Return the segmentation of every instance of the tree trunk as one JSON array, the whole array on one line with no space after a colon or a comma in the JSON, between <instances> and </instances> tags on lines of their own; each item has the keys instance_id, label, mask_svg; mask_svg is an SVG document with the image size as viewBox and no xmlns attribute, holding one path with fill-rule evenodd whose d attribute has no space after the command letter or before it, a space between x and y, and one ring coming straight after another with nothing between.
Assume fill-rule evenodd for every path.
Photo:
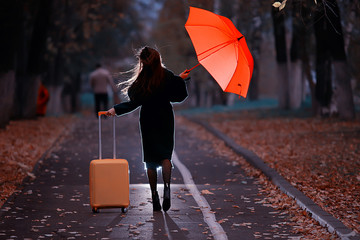
<instances>
[{"instance_id":1,"label":"tree trunk","mask_svg":"<svg viewBox=\"0 0 360 240\"><path fill-rule=\"evenodd\" d=\"M6 73L10 70L12 70L15 68L16 54L18 43L22 17L21 12L22 7L21 1L12 0L14 1L3 1L0 8L0 29L1 33L0 44L0 73Z\"/></svg>"},{"instance_id":2,"label":"tree trunk","mask_svg":"<svg viewBox=\"0 0 360 240\"><path fill-rule=\"evenodd\" d=\"M320 107L316 97L315 90L315 81L311 72L310 54L311 42L310 37L310 33L312 34L311 28L306 28L313 25L312 20L312 15L311 8L314 4L314 0L308 0L301 3L301 9L296 10L301 12L301 32L299 37L301 38L298 48L301 49L300 54L302 65L302 70L304 78L306 78L310 89L311 98L311 102L312 108L311 106L313 116L316 116Z\"/></svg>"},{"instance_id":3,"label":"tree trunk","mask_svg":"<svg viewBox=\"0 0 360 240\"><path fill-rule=\"evenodd\" d=\"M21 12L23 5L21 1L4 1L0 9L0 30L2 34L0 41L0 112L1 110L0 119L0 128L5 127L7 123L8 123L12 116L14 105L13 101L15 93L15 86L16 88L15 79L16 57L17 48L19 43L20 36L21 22Z\"/></svg>"},{"instance_id":4,"label":"tree trunk","mask_svg":"<svg viewBox=\"0 0 360 240\"><path fill-rule=\"evenodd\" d=\"M279 108L284 109L289 109L289 84L288 79L287 56L286 40L285 29L285 18L283 12L279 12L279 10L275 8L272 8L272 13L274 33L275 42L276 56L276 60L278 64L277 71L278 69L278 94Z\"/></svg>"},{"instance_id":5,"label":"tree trunk","mask_svg":"<svg viewBox=\"0 0 360 240\"><path fill-rule=\"evenodd\" d=\"M13 102L12 99L14 98L15 88L15 75L13 70L11 70L6 73L0 74L0 112L1 110L0 119L0 128L1 128L5 127L10 120L13 106Z\"/></svg>"},{"instance_id":6,"label":"tree trunk","mask_svg":"<svg viewBox=\"0 0 360 240\"><path fill-rule=\"evenodd\" d=\"M294 1L292 4L292 39L290 53L290 67L291 71L290 72L289 84L290 106L291 109L295 109L300 108L303 97L303 81L301 55L303 54L307 54L302 47L305 43L305 35L306 31L304 31L303 16L300 14L303 9L302 2L298 1Z\"/></svg>"},{"instance_id":7,"label":"tree trunk","mask_svg":"<svg viewBox=\"0 0 360 240\"><path fill-rule=\"evenodd\" d=\"M211 85L214 86L211 91L212 105L217 104L225 105L230 106L234 104L234 98L233 93L225 93L221 88L216 86L213 84ZM232 5L231 11L227 11L226 6L223 5L226 4L231 4L228 2L224 3L224 1L218 0L214 0L213 3L213 11L215 14L224 15L230 17L234 25L236 26L236 23L237 19L233 19L237 16L236 12L238 8L238 3L235 3L235 5ZM231 16L235 16L232 19Z\"/></svg>"},{"instance_id":8,"label":"tree trunk","mask_svg":"<svg viewBox=\"0 0 360 240\"><path fill-rule=\"evenodd\" d=\"M46 42L49 25L49 23L51 12L51 8L52 6L51 1L45 0L41 0L40 3L38 12L35 19L34 28L32 35L31 43L31 47L29 50L29 62L28 66L30 75L37 75L41 73L44 69L44 53L46 49Z\"/></svg>"},{"instance_id":9,"label":"tree trunk","mask_svg":"<svg viewBox=\"0 0 360 240\"><path fill-rule=\"evenodd\" d=\"M61 96L63 88L62 86L58 86L50 85L48 88L50 98L47 106L47 113L50 115L59 115L63 114L63 112L61 100Z\"/></svg>"},{"instance_id":10,"label":"tree trunk","mask_svg":"<svg viewBox=\"0 0 360 240\"><path fill-rule=\"evenodd\" d=\"M24 97L22 103L24 107L22 111L22 116L26 118L31 118L36 116L36 105L37 101L38 89L40 85L41 78L41 74L44 69L44 54L46 47L47 32L48 28L51 11L51 1L45 0L41 0L39 4L38 12L35 19L34 25L29 52L27 77L22 86L22 94Z\"/></svg>"},{"instance_id":11,"label":"tree trunk","mask_svg":"<svg viewBox=\"0 0 360 240\"><path fill-rule=\"evenodd\" d=\"M316 116L318 112L319 107L319 103L316 98L315 91L315 83L313 77L311 73L311 68L309 56L306 54L305 53L302 57L302 68L304 75L306 78L308 82L310 90L311 97L312 111L313 116ZM304 52L308 51L307 50L307 46L305 43L304 48Z\"/></svg>"},{"instance_id":12,"label":"tree trunk","mask_svg":"<svg viewBox=\"0 0 360 240\"><path fill-rule=\"evenodd\" d=\"M43 70L43 55L46 48L47 26L49 20L51 5L51 1L43 0L39 2L38 1L36 6L32 6L32 8L37 10L36 13L33 26L29 26L33 29L29 35L28 31L30 20L25 17L24 6L20 7L21 15L21 27L19 39L21 40L17 47L16 78L16 93L13 99L14 103L13 118L32 118L36 116L36 107L38 91L40 80L40 76ZM33 12L29 12L30 16Z\"/></svg>"},{"instance_id":13,"label":"tree trunk","mask_svg":"<svg viewBox=\"0 0 360 240\"><path fill-rule=\"evenodd\" d=\"M315 92L316 98L322 107L329 107L331 100L332 94L331 71L331 59L330 50L331 46L328 34L329 28L333 28L332 27L324 15L324 11L316 11L315 16L315 20L314 28L315 26L316 49L316 81Z\"/></svg>"},{"instance_id":14,"label":"tree trunk","mask_svg":"<svg viewBox=\"0 0 360 240\"><path fill-rule=\"evenodd\" d=\"M295 61L291 61L290 66L291 71L291 75L289 78L289 105L290 109L296 109L300 108L302 102L303 96L303 89L302 68L302 64L300 59L299 59Z\"/></svg>"},{"instance_id":15,"label":"tree trunk","mask_svg":"<svg viewBox=\"0 0 360 240\"><path fill-rule=\"evenodd\" d=\"M232 23L236 26L238 26L238 14L237 14L239 10L239 1L236 1L232 3L232 17L231 19ZM225 98L226 98L224 102L227 106L231 106L235 103L236 97L237 95L233 93L227 93ZM215 9L218 7L215 5L219 5L221 1L217 0L215 1L214 2L214 9ZM223 95L222 90L223 89L219 89L219 95Z\"/></svg>"},{"instance_id":16,"label":"tree trunk","mask_svg":"<svg viewBox=\"0 0 360 240\"><path fill-rule=\"evenodd\" d=\"M317 47L317 75L316 94L322 106L329 106L332 94L331 65L333 62L335 91L336 91L335 98L340 119L355 119L355 111L352 90L350 80L350 75L346 60L343 34L341 24L339 7L336 0L320 0L319 5L320 11L316 11L315 20L315 32Z\"/></svg>"},{"instance_id":17,"label":"tree trunk","mask_svg":"<svg viewBox=\"0 0 360 240\"><path fill-rule=\"evenodd\" d=\"M335 93L337 106L337 110L340 118L348 120L355 119L355 110L353 97L352 90L350 82L351 76L346 61L333 61L334 71L334 75Z\"/></svg>"},{"instance_id":18,"label":"tree trunk","mask_svg":"<svg viewBox=\"0 0 360 240\"><path fill-rule=\"evenodd\" d=\"M262 41L262 31L264 20L263 14L261 9L262 7L260 1L248 1L249 6L249 10L251 11L250 19L252 19L252 27L248 29L250 30L247 36L244 37L249 40L248 42L249 46L254 62L254 67L252 76L251 81L249 87L248 95L250 100L258 100L259 96L259 76L261 65L258 64L260 58Z\"/></svg>"}]
</instances>

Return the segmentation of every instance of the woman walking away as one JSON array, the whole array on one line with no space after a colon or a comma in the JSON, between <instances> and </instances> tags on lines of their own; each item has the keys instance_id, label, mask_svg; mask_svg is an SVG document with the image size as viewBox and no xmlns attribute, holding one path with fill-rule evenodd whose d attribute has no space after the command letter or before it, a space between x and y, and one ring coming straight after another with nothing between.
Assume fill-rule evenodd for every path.
<instances>
[{"instance_id":1,"label":"woman walking away","mask_svg":"<svg viewBox=\"0 0 360 240\"><path fill-rule=\"evenodd\" d=\"M189 74L187 70L177 76L163 66L159 52L152 48L148 47L143 47L137 55L138 63L132 70L133 76L127 81L128 85L125 89L129 97L129 101L118 104L106 112L108 116L121 115L131 112L141 106L140 117L140 124L143 152L143 160L146 165L147 173L152 195L153 211L160 211L161 207L159 197L157 190L157 168L161 167L164 186L164 191L162 208L165 212L168 211L171 205L170 200L170 183L172 167L171 157L174 147L174 115L171 103L184 101L188 95L185 80Z\"/></svg>"}]
</instances>

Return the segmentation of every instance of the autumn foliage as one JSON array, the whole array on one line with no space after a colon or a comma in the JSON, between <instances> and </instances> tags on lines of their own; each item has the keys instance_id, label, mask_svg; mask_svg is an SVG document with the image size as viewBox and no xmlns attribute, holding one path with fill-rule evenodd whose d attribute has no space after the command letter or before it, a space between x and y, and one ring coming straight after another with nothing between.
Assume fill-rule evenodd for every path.
<instances>
[{"instance_id":1,"label":"autumn foliage","mask_svg":"<svg viewBox=\"0 0 360 240\"><path fill-rule=\"evenodd\" d=\"M342 121L331 119L309 118L287 118L277 117L266 118L270 111L255 111L246 113L219 114L212 118L212 124L232 138L240 145L252 151L262 158L269 166L277 170L287 180L325 210L333 215L350 228L360 231L360 204L359 200L360 168L360 121Z\"/></svg>"},{"instance_id":2,"label":"autumn foliage","mask_svg":"<svg viewBox=\"0 0 360 240\"><path fill-rule=\"evenodd\" d=\"M28 176L31 178L35 178L35 176L32 172L34 166L44 154L48 153L48 149L59 141L62 133L69 128L74 119L71 117L63 117L59 118L53 117L47 117L31 120L13 121L4 129L0 130L0 194L1 192L0 208L6 200L17 188L21 186L23 179Z\"/></svg>"}]
</instances>

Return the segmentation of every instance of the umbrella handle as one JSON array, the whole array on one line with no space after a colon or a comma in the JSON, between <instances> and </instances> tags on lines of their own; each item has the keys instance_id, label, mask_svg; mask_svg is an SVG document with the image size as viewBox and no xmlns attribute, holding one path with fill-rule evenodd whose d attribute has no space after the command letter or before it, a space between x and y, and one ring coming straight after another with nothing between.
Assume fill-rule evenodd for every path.
<instances>
[{"instance_id":1,"label":"umbrella handle","mask_svg":"<svg viewBox=\"0 0 360 240\"><path fill-rule=\"evenodd\" d=\"M199 62L198 64L188 70L186 70L186 72L190 72L195 68L201 65L200 64Z\"/></svg>"}]
</instances>

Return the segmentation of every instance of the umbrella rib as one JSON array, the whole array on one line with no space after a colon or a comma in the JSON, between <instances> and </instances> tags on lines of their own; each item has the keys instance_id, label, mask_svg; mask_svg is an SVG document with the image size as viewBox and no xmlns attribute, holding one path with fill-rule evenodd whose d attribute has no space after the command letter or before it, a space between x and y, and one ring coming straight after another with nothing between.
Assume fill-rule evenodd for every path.
<instances>
[{"instance_id":1,"label":"umbrella rib","mask_svg":"<svg viewBox=\"0 0 360 240\"><path fill-rule=\"evenodd\" d=\"M222 45L225 45L215 51L204 57L200 60L199 61L199 62L210 56L223 48L231 44L231 43L237 41L235 40L229 40L229 41L222 43L203 52L197 55L199 58L199 55L203 54L211 50L212 49ZM188 70L189 72L192 71L192 70L200 65L200 63ZM241 36L240 40L242 38Z\"/></svg>"},{"instance_id":2,"label":"umbrella rib","mask_svg":"<svg viewBox=\"0 0 360 240\"><path fill-rule=\"evenodd\" d=\"M213 54L217 52L227 46L231 44L231 43L236 41L236 39L234 40L230 40L226 42L220 44L208 49L207 50L203 52L198 54L197 56L200 57L200 55L202 55L218 47L221 47L217 49L213 52L212 52L208 55L204 57L200 60L198 61L201 61Z\"/></svg>"},{"instance_id":3,"label":"umbrella rib","mask_svg":"<svg viewBox=\"0 0 360 240\"><path fill-rule=\"evenodd\" d=\"M222 30L221 28L209 25L185 25L185 27L205 27L214 28L218 30L227 36L227 37L232 38L234 37L226 31Z\"/></svg>"},{"instance_id":4,"label":"umbrella rib","mask_svg":"<svg viewBox=\"0 0 360 240\"><path fill-rule=\"evenodd\" d=\"M232 32L232 34L235 34L233 30L229 28L228 24L226 23L220 15L217 15L220 20L221 20L228 30Z\"/></svg>"}]
</instances>

